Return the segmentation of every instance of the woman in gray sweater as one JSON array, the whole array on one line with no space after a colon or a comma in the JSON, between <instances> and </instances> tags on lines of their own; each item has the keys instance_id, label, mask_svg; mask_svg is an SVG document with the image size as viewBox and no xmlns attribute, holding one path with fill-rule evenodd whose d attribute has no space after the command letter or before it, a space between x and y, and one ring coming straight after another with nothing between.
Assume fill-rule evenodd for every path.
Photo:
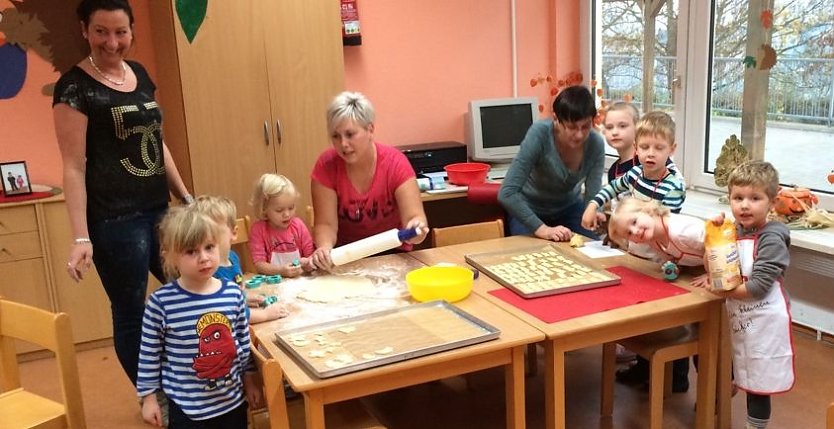
<instances>
[{"instance_id":1,"label":"woman in gray sweater","mask_svg":"<svg viewBox=\"0 0 834 429\"><path fill-rule=\"evenodd\" d=\"M573 232L596 238L594 233L581 227L581 218L586 202L601 189L605 153L603 137L593 129L593 119L596 114L594 98L589 89L583 86L573 86L562 90L554 100L552 117L534 122L529 129L503 181L499 194L499 200L509 215L508 223L510 235L534 235L540 238L557 241L568 241ZM584 183L584 196L580 194Z\"/></svg>"}]
</instances>

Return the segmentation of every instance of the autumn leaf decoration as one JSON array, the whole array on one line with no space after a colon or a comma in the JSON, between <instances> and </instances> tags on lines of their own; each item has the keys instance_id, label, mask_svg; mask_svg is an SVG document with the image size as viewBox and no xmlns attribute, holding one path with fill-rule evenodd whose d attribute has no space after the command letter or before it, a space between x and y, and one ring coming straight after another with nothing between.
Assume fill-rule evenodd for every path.
<instances>
[{"instance_id":1,"label":"autumn leaf decoration","mask_svg":"<svg viewBox=\"0 0 834 429\"><path fill-rule=\"evenodd\" d=\"M538 86L547 87L548 91L548 99L555 97L565 87L581 84L583 80L583 74L577 71L569 73L562 79L554 79L551 74L543 75L540 73L530 79L530 85L533 89ZM540 113L543 113L545 109L545 105L541 102L538 107Z\"/></svg>"},{"instance_id":2,"label":"autumn leaf decoration","mask_svg":"<svg viewBox=\"0 0 834 429\"><path fill-rule=\"evenodd\" d=\"M611 103L610 99L603 98L604 92L603 88L597 88L598 84L597 80L593 79L590 84L592 89L596 88L595 93L600 99L600 104L597 109L597 113L594 118L593 121L594 126L601 130L606 116ZM622 102L630 103L634 100L632 94L628 93L623 96Z\"/></svg>"},{"instance_id":3,"label":"autumn leaf decoration","mask_svg":"<svg viewBox=\"0 0 834 429\"><path fill-rule=\"evenodd\" d=\"M776 64L777 60L777 54L775 50L772 46L766 44L762 44L759 50L758 55L758 70L769 70Z\"/></svg>"},{"instance_id":4,"label":"autumn leaf decoration","mask_svg":"<svg viewBox=\"0 0 834 429\"><path fill-rule=\"evenodd\" d=\"M770 29L772 25L773 19L773 15L772 11L768 9L761 12L760 16L760 20L764 29Z\"/></svg>"},{"instance_id":5,"label":"autumn leaf decoration","mask_svg":"<svg viewBox=\"0 0 834 429\"><path fill-rule=\"evenodd\" d=\"M175 0L175 6L177 15L183 30L189 43L192 43L198 31L206 16L207 6L207 0Z\"/></svg>"}]
</instances>

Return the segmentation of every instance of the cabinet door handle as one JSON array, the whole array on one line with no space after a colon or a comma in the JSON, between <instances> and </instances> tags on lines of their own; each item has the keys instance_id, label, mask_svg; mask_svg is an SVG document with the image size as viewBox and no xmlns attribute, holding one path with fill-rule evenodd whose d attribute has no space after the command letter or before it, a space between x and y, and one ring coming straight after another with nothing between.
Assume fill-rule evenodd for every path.
<instances>
[{"instance_id":1,"label":"cabinet door handle","mask_svg":"<svg viewBox=\"0 0 834 429\"><path fill-rule=\"evenodd\" d=\"M282 143L282 129L281 125L280 120L276 120L276 136L277 144L280 146Z\"/></svg>"},{"instance_id":2,"label":"cabinet door handle","mask_svg":"<svg viewBox=\"0 0 834 429\"><path fill-rule=\"evenodd\" d=\"M264 121L263 127L264 135L264 140L266 145L268 146L270 142L269 137L269 125L268 121Z\"/></svg>"}]
</instances>

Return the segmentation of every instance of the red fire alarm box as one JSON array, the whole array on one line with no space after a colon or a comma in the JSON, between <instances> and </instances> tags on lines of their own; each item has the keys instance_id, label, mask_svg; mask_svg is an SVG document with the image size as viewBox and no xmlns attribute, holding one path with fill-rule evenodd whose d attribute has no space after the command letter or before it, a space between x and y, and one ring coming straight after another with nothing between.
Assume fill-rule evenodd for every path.
<instances>
[{"instance_id":1,"label":"red fire alarm box","mask_svg":"<svg viewBox=\"0 0 834 429\"><path fill-rule=\"evenodd\" d=\"M356 0L341 0L341 13L342 27L343 45L348 46L354 46L361 45L361 37L359 17Z\"/></svg>"}]
</instances>

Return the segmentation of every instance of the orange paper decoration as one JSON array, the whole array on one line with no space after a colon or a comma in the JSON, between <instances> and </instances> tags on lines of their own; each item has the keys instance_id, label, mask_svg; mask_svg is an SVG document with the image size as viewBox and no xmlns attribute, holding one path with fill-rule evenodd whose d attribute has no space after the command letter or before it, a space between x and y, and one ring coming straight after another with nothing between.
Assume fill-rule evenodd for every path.
<instances>
[{"instance_id":1,"label":"orange paper decoration","mask_svg":"<svg viewBox=\"0 0 834 429\"><path fill-rule=\"evenodd\" d=\"M773 14L771 10L765 10L761 12L760 16L760 20L764 29L770 29L772 26L773 18Z\"/></svg>"}]
</instances>

